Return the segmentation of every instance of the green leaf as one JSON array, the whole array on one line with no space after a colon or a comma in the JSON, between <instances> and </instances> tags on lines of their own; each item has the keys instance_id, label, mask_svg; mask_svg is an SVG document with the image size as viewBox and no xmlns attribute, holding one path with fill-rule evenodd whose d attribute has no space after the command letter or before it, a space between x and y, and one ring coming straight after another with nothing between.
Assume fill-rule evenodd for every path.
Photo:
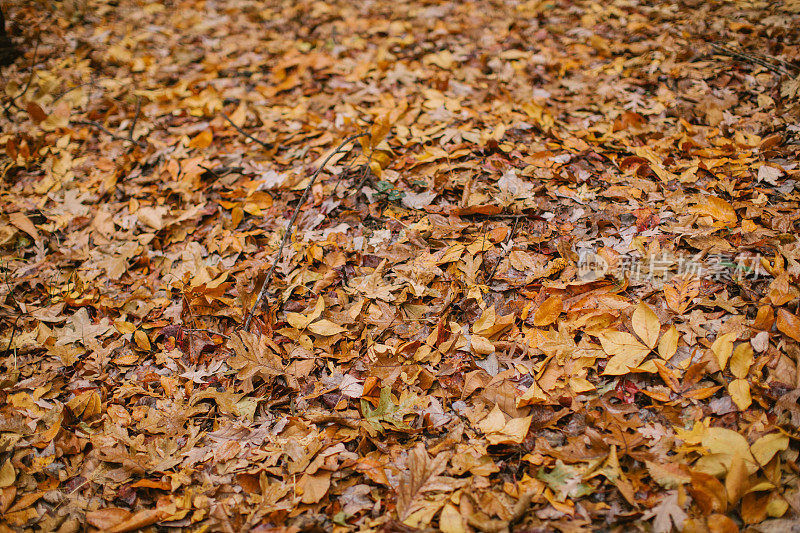
<instances>
[{"instance_id":1,"label":"green leaf","mask_svg":"<svg viewBox=\"0 0 800 533\"><path fill-rule=\"evenodd\" d=\"M375 187L379 192L384 193L394 188L392 184L390 182L386 181L380 181L376 183Z\"/></svg>"},{"instance_id":2,"label":"green leaf","mask_svg":"<svg viewBox=\"0 0 800 533\"><path fill-rule=\"evenodd\" d=\"M383 423L387 423L397 429L402 430L410 429L410 426L404 422L404 416L412 412L414 406L417 402L418 398L410 395L401 399L399 405L395 405L392 400L391 387L387 386L381 389L378 405L374 410L366 400L361 399L362 414L364 418L369 424L368 429L374 430L377 433L383 433Z\"/></svg>"},{"instance_id":3,"label":"green leaf","mask_svg":"<svg viewBox=\"0 0 800 533\"><path fill-rule=\"evenodd\" d=\"M559 501L564 501L568 498L576 498L593 493L593 488L589 485L581 482L582 478L582 472L577 468L564 464L559 458L556 462L555 467L549 473L540 468L537 474L537 478L547 484L553 491Z\"/></svg>"}]
</instances>

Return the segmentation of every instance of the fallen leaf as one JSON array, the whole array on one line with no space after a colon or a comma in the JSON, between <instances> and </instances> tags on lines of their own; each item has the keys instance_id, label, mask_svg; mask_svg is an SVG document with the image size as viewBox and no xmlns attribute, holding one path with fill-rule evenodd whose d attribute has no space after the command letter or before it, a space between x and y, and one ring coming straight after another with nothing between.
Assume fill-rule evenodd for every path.
<instances>
[{"instance_id":1,"label":"fallen leaf","mask_svg":"<svg viewBox=\"0 0 800 533\"><path fill-rule=\"evenodd\" d=\"M777 314L777 326L778 330L796 341L800 342L800 318L782 308L779 308Z\"/></svg>"},{"instance_id":2,"label":"fallen leaf","mask_svg":"<svg viewBox=\"0 0 800 533\"><path fill-rule=\"evenodd\" d=\"M649 306L643 302L639 303L632 316L632 326L635 332L648 348L654 349L658 340L660 329L660 324L658 319L655 314Z\"/></svg>"},{"instance_id":3,"label":"fallen leaf","mask_svg":"<svg viewBox=\"0 0 800 533\"><path fill-rule=\"evenodd\" d=\"M599 336L600 341L603 348L606 353L612 356L609 360L603 373L605 375L624 375L630 372L634 368L638 367L650 352L649 348L643 345L630 334L628 333L616 331L606 331Z\"/></svg>"}]
</instances>

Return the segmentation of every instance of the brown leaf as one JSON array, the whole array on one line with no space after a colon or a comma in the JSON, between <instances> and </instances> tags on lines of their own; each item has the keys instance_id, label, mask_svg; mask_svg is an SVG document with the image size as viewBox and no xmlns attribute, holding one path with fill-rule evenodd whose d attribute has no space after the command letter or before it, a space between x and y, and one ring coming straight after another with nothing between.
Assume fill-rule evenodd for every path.
<instances>
[{"instance_id":1,"label":"brown leaf","mask_svg":"<svg viewBox=\"0 0 800 533\"><path fill-rule=\"evenodd\" d=\"M43 109L36 103L32 101L26 102L26 109L29 114L31 118L37 125L47 118L47 115Z\"/></svg>"},{"instance_id":2,"label":"brown leaf","mask_svg":"<svg viewBox=\"0 0 800 533\"><path fill-rule=\"evenodd\" d=\"M444 471L449 457L444 452L431 459L428 454L423 444L419 443L416 447L409 451L406 464L407 470L401 474L401 481L397 493L397 510L401 521L405 520L422 505L422 498L425 492L435 487L439 474Z\"/></svg>"},{"instance_id":3,"label":"brown leaf","mask_svg":"<svg viewBox=\"0 0 800 533\"><path fill-rule=\"evenodd\" d=\"M9 213L10 222L16 227L29 235L38 243L41 239L38 230L26 215L20 212Z\"/></svg>"},{"instance_id":4,"label":"brown leaf","mask_svg":"<svg viewBox=\"0 0 800 533\"><path fill-rule=\"evenodd\" d=\"M162 520L167 516L164 511L156 509L144 509L110 527L105 531L108 533L125 533L138 530L144 528Z\"/></svg>"},{"instance_id":5,"label":"brown leaf","mask_svg":"<svg viewBox=\"0 0 800 533\"><path fill-rule=\"evenodd\" d=\"M96 528L103 530L108 530L121 523L131 518L132 514L129 510L111 507L90 512L86 514L86 519L89 524Z\"/></svg>"},{"instance_id":6,"label":"brown leaf","mask_svg":"<svg viewBox=\"0 0 800 533\"><path fill-rule=\"evenodd\" d=\"M301 494L301 501L306 504L317 503L327 494L331 484L331 472L326 470L322 470L312 475L307 474L303 474L297 484L298 493Z\"/></svg>"},{"instance_id":7,"label":"brown leaf","mask_svg":"<svg viewBox=\"0 0 800 533\"><path fill-rule=\"evenodd\" d=\"M707 523L710 533L738 533L739 529L735 522L732 519L725 515L716 513L708 516Z\"/></svg>"}]
</instances>

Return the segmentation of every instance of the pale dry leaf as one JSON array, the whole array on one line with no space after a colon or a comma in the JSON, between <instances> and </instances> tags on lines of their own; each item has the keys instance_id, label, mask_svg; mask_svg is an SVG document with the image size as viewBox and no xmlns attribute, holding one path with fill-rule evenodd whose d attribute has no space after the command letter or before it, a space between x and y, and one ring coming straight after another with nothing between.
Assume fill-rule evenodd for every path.
<instances>
[{"instance_id":1,"label":"pale dry leaf","mask_svg":"<svg viewBox=\"0 0 800 533\"><path fill-rule=\"evenodd\" d=\"M651 349L655 348L659 336L660 328L660 323L657 317L650 307L642 301L636 308L632 316L632 326L634 331L642 340L646 346Z\"/></svg>"}]
</instances>

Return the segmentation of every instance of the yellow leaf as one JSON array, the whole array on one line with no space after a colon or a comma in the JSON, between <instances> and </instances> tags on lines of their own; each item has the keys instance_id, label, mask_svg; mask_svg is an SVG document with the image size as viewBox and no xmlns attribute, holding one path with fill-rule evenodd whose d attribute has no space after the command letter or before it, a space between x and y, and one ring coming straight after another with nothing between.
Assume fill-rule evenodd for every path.
<instances>
[{"instance_id":1,"label":"yellow leaf","mask_svg":"<svg viewBox=\"0 0 800 533\"><path fill-rule=\"evenodd\" d=\"M132 333L136 330L136 326L133 323L121 320L115 320L114 325L118 332L122 334L128 334Z\"/></svg>"},{"instance_id":2,"label":"yellow leaf","mask_svg":"<svg viewBox=\"0 0 800 533\"><path fill-rule=\"evenodd\" d=\"M332 336L346 331L346 329L326 319L322 319L310 325L308 329L313 333L324 336Z\"/></svg>"},{"instance_id":3,"label":"yellow leaf","mask_svg":"<svg viewBox=\"0 0 800 533\"><path fill-rule=\"evenodd\" d=\"M647 360L642 363L634 369L632 371L638 372L655 373L659 371L655 360Z\"/></svg>"},{"instance_id":4,"label":"yellow leaf","mask_svg":"<svg viewBox=\"0 0 800 533\"><path fill-rule=\"evenodd\" d=\"M646 461L646 465L651 478L662 487L669 490L690 482L691 479L688 467L678 463L668 463L662 464Z\"/></svg>"},{"instance_id":5,"label":"yellow leaf","mask_svg":"<svg viewBox=\"0 0 800 533\"><path fill-rule=\"evenodd\" d=\"M752 346L749 342L745 342L738 345L733 352L730 362L730 370L736 378L744 379L748 374L750 368L754 361L753 350Z\"/></svg>"},{"instance_id":6,"label":"yellow leaf","mask_svg":"<svg viewBox=\"0 0 800 533\"><path fill-rule=\"evenodd\" d=\"M495 306L490 306L484 310L479 318L475 322L472 327L474 333L482 333L491 329L494 325L496 318Z\"/></svg>"},{"instance_id":7,"label":"yellow leaf","mask_svg":"<svg viewBox=\"0 0 800 533\"><path fill-rule=\"evenodd\" d=\"M726 476L725 482L725 486L728 498L728 503L732 505L736 504L747 491L749 487L749 477L744 460L740 455L734 455L729 469Z\"/></svg>"},{"instance_id":8,"label":"yellow leaf","mask_svg":"<svg viewBox=\"0 0 800 533\"><path fill-rule=\"evenodd\" d=\"M456 507L450 503L447 503L442 510L439 519L439 529L444 533L466 533L465 519Z\"/></svg>"},{"instance_id":9,"label":"yellow leaf","mask_svg":"<svg viewBox=\"0 0 800 533\"><path fill-rule=\"evenodd\" d=\"M213 135L210 129L206 129L194 137L188 144L189 147L192 148L204 149L209 147L213 140Z\"/></svg>"},{"instance_id":10,"label":"yellow leaf","mask_svg":"<svg viewBox=\"0 0 800 533\"><path fill-rule=\"evenodd\" d=\"M482 335L473 334L470 341L473 351L478 354L485 355L492 354L495 350L495 348L491 341L485 337L481 336Z\"/></svg>"},{"instance_id":11,"label":"yellow leaf","mask_svg":"<svg viewBox=\"0 0 800 533\"><path fill-rule=\"evenodd\" d=\"M549 397L535 380L528 389L524 392L522 396L518 397L516 401L518 408L539 403L544 403L549 401Z\"/></svg>"},{"instance_id":12,"label":"yellow leaf","mask_svg":"<svg viewBox=\"0 0 800 533\"><path fill-rule=\"evenodd\" d=\"M746 219L741 221L741 229L745 232L751 233L750 232L756 231L757 227L757 226L752 220Z\"/></svg>"},{"instance_id":13,"label":"yellow leaf","mask_svg":"<svg viewBox=\"0 0 800 533\"><path fill-rule=\"evenodd\" d=\"M134 340L136 344L141 350L146 351L150 351L151 347L151 344L147 335L144 331L140 330L136 330L134 333Z\"/></svg>"},{"instance_id":14,"label":"yellow leaf","mask_svg":"<svg viewBox=\"0 0 800 533\"><path fill-rule=\"evenodd\" d=\"M650 349L654 348L658 340L660 329L660 323L655 314L649 306L643 302L640 302L633 314L632 319L632 326L634 331L644 342Z\"/></svg>"},{"instance_id":15,"label":"yellow leaf","mask_svg":"<svg viewBox=\"0 0 800 533\"><path fill-rule=\"evenodd\" d=\"M391 128L390 118L388 113L376 121L371 128L371 133L369 139L369 145L370 149L374 149L386 136L389 132Z\"/></svg>"},{"instance_id":16,"label":"yellow leaf","mask_svg":"<svg viewBox=\"0 0 800 533\"><path fill-rule=\"evenodd\" d=\"M244 102L241 102L235 111L229 117L231 121L237 126L241 128L244 127L247 117L247 108Z\"/></svg>"},{"instance_id":17,"label":"yellow leaf","mask_svg":"<svg viewBox=\"0 0 800 533\"><path fill-rule=\"evenodd\" d=\"M72 398L66 405L74 415L82 419L87 420L95 417L99 415L101 411L101 399L99 394L94 390L88 390Z\"/></svg>"},{"instance_id":18,"label":"yellow leaf","mask_svg":"<svg viewBox=\"0 0 800 533\"><path fill-rule=\"evenodd\" d=\"M515 317L513 313L500 316L496 315L495 307L491 306L484 310L481 316L473 325L473 332L488 338L513 324Z\"/></svg>"},{"instance_id":19,"label":"yellow leaf","mask_svg":"<svg viewBox=\"0 0 800 533\"><path fill-rule=\"evenodd\" d=\"M488 434L487 438L490 444L520 444L524 441L530 427L532 416L521 418L514 418L508 421L499 433Z\"/></svg>"},{"instance_id":20,"label":"yellow leaf","mask_svg":"<svg viewBox=\"0 0 800 533\"><path fill-rule=\"evenodd\" d=\"M0 488L5 488L11 486L15 482L16 478L16 473L14 468L11 463L10 459L7 459L0 468Z\"/></svg>"},{"instance_id":21,"label":"yellow leaf","mask_svg":"<svg viewBox=\"0 0 800 533\"><path fill-rule=\"evenodd\" d=\"M789 443L789 437L782 433L773 433L762 436L751 445L751 451L756 460L763 466L767 465L777 452L787 450Z\"/></svg>"},{"instance_id":22,"label":"yellow leaf","mask_svg":"<svg viewBox=\"0 0 800 533\"><path fill-rule=\"evenodd\" d=\"M591 382L584 378L576 376L571 376L569 379L568 384L571 390L575 393L580 393L595 390L596 387Z\"/></svg>"},{"instance_id":23,"label":"yellow leaf","mask_svg":"<svg viewBox=\"0 0 800 533\"><path fill-rule=\"evenodd\" d=\"M751 454L749 446L744 436L737 432L729 429L717 427L709 427L705 431L701 441L702 446L708 449L711 454L716 454L719 461L727 472L733 459L734 455L739 454L744 460L749 474L753 473L758 469Z\"/></svg>"},{"instance_id":24,"label":"yellow leaf","mask_svg":"<svg viewBox=\"0 0 800 533\"><path fill-rule=\"evenodd\" d=\"M736 212L729 202L714 196L708 196L704 198L702 203L698 205L697 210L702 213L709 215L718 221L726 224L735 223L737 222Z\"/></svg>"},{"instance_id":25,"label":"yellow leaf","mask_svg":"<svg viewBox=\"0 0 800 533\"><path fill-rule=\"evenodd\" d=\"M788 509L788 504L785 498L774 492L767 505L766 509L767 515L774 518L778 518L784 515Z\"/></svg>"},{"instance_id":26,"label":"yellow leaf","mask_svg":"<svg viewBox=\"0 0 800 533\"><path fill-rule=\"evenodd\" d=\"M678 331L674 325L669 327L662 336L658 345L658 353L663 359L668 360L672 358L676 352L680 336Z\"/></svg>"},{"instance_id":27,"label":"yellow leaf","mask_svg":"<svg viewBox=\"0 0 800 533\"><path fill-rule=\"evenodd\" d=\"M609 360L603 373L605 375L623 375L628 373L630 369L638 367L650 352L649 348L643 345L629 333L614 331L603 332L599 337L603 348L606 353L612 356Z\"/></svg>"},{"instance_id":28,"label":"yellow leaf","mask_svg":"<svg viewBox=\"0 0 800 533\"><path fill-rule=\"evenodd\" d=\"M67 101L62 100L56 107L53 112L44 120L40 124L41 129L45 131L54 131L59 128L65 128L69 126L69 118L71 113L71 109Z\"/></svg>"},{"instance_id":29,"label":"yellow leaf","mask_svg":"<svg viewBox=\"0 0 800 533\"><path fill-rule=\"evenodd\" d=\"M296 329L301 331L308 327L310 323L317 319L322 313L324 309L324 303L323 298L319 297L314 308L307 314L292 312L286 313L287 322Z\"/></svg>"},{"instance_id":30,"label":"yellow leaf","mask_svg":"<svg viewBox=\"0 0 800 533\"><path fill-rule=\"evenodd\" d=\"M746 410L752 403L749 384L745 379L735 379L728 385L728 391L733 401L741 411Z\"/></svg>"},{"instance_id":31,"label":"yellow leaf","mask_svg":"<svg viewBox=\"0 0 800 533\"><path fill-rule=\"evenodd\" d=\"M733 350L733 343L738 335L734 332L732 332L724 335L718 336L712 345L711 349L715 356L721 371L724 371L725 368Z\"/></svg>"},{"instance_id":32,"label":"yellow leaf","mask_svg":"<svg viewBox=\"0 0 800 533\"><path fill-rule=\"evenodd\" d=\"M506 423L504 414L497 403L492 410L478 425L479 429L485 434L501 432Z\"/></svg>"},{"instance_id":33,"label":"yellow leaf","mask_svg":"<svg viewBox=\"0 0 800 533\"><path fill-rule=\"evenodd\" d=\"M538 327L546 326L556 322L558 316L563 310L563 302L561 296L551 296L544 301L534 314L534 325Z\"/></svg>"}]
</instances>

